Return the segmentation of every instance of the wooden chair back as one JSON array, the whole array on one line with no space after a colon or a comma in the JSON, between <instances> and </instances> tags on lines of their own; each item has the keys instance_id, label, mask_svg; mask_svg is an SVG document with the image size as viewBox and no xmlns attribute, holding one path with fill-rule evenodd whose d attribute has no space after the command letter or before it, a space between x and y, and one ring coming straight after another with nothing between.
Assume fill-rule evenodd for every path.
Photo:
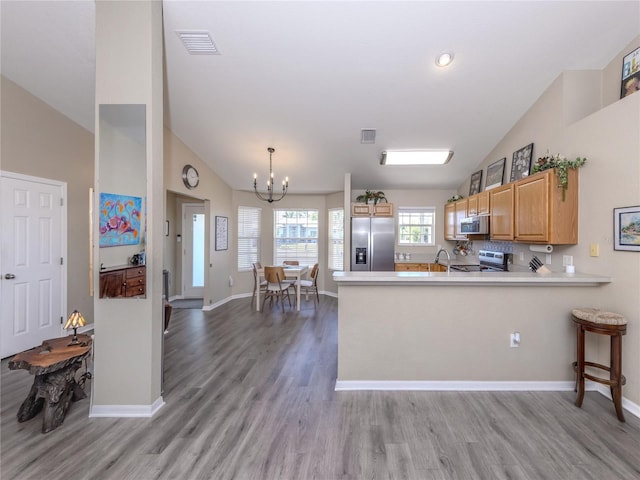
<instances>
[{"instance_id":1,"label":"wooden chair back","mask_svg":"<svg viewBox=\"0 0 640 480\"><path fill-rule=\"evenodd\" d=\"M270 283L276 284L280 284L284 280L285 276L283 267L264 267L264 276L266 281Z\"/></svg>"},{"instance_id":2,"label":"wooden chair back","mask_svg":"<svg viewBox=\"0 0 640 480\"><path fill-rule=\"evenodd\" d=\"M295 260L285 260L284 262L283 260L283 265L295 266L299 266L299 261Z\"/></svg>"}]
</instances>

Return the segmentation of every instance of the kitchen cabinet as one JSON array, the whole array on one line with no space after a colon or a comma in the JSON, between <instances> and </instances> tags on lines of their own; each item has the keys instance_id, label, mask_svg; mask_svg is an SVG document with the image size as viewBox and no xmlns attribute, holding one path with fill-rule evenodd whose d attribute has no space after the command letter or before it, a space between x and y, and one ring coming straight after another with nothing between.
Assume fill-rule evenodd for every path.
<instances>
[{"instance_id":1,"label":"kitchen cabinet","mask_svg":"<svg viewBox=\"0 0 640 480\"><path fill-rule=\"evenodd\" d=\"M368 216L389 217L393 216L393 203L381 203L376 205L362 204L352 204L352 216Z\"/></svg>"},{"instance_id":2,"label":"kitchen cabinet","mask_svg":"<svg viewBox=\"0 0 640 480\"><path fill-rule=\"evenodd\" d=\"M114 267L100 272L100 298L115 298L144 296L146 293L146 266L123 266L121 267Z\"/></svg>"},{"instance_id":3,"label":"kitchen cabinet","mask_svg":"<svg viewBox=\"0 0 640 480\"><path fill-rule=\"evenodd\" d=\"M455 203L446 203L444 209L444 222L445 220L444 236L445 240L455 240L455 223Z\"/></svg>"},{"instance_id":4,"label":"kitchen cabinet","mask_svg":"<svg viewBox=\"0 0 640 480\"><path fill-rule=\"evenodd\" d=\"M490 238L493 240L514 240L514 183L509 184L497 187L489 191L490 203Z\"/></svg>"},{"instance_id":5,"label":"kitchen cabinet","mask_svg":"<svg viewBox=\"0 0 640 480\"><path fill-rule=\"evenodd\" d=\"M406 271L421 272L446 272L447 270L446 264L444 265L433 263L395 263L395 271L400 272Z\"/></svg>"},{"instance_id":6,"label":"kitchen cabinet","mask_svg":"<svg viewBox=\"0 0 640 480\"><path fill-rule=\"evenodd\" d=\"M489 191L485 191L468 197L467 212L469 217L470 216L489 214Z\"/></svg>"},{"instance_id":7,"label":"kitchen cabinet","mask_svg":"<svg viewBox=\"0 0 640 480\"><path fill-rule=\"evenodd\" d=\"M460 232L460 224L462 220L468 216L468 199L463 199L455 202L455 233L456 239L466 239L467 237Z\"/></svg>"},{"instance_id":8,"label":"kitchen cabinet","mask_svg":"<svg viewBox=\"0 0 640 480\"><path fill-rule=\"evenodd\" d=\"M478 203L477 201L477 215L488 215L490 212L490 206L489 191L485 191L477 194Z\"/></svg>"},{"instance_id":9,"label":"kitchen cabinet","mask_svg":"<svg viewBox=\"0 0 640 480\"><path fill-rule=\"evenodd\" d=\"M555 244L577 244L578 240L578 173L576 169L568 169L569 176L568 187L563 198L563 192L554 169L550 169L517 181L514 186L514 200L515 204L514 217L515 228L514 237L516 242Z\"/></svg>"}]
</instances>

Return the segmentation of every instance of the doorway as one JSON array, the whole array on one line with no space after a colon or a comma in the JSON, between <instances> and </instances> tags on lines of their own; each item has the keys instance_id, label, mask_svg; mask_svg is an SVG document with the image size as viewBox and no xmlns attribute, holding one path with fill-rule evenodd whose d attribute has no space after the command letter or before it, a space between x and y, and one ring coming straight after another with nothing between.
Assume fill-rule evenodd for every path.
<instances>
[{"instance_id":1,"label":"doorway","mask_svg":"<svg viewBox=\"0 0 640 480\"><path fill-rule=\"evenodd\" d=\"M0 178L1 201L0 216L2 250L0 254L0 306L1 310L0 331L0 359L39 345L43 340L61 336L63 319L66 307L66 207L62 201L66 196L66 184L57 181L3 172Z\"/></svg>"},{"instance_id":2,"label":"doorway","mask_svg":"<svg viewBox=\"0 0 640 480\"><path fill-rule=\"evenodd\" d=\"M205 210L203 204L189 204L187 203L182 205L182 236L183 240L182 285L182 294L183 298L203 298L204 293L205 271L205 242L206 238L205 225Z\"/></svg>"}]
</instances>

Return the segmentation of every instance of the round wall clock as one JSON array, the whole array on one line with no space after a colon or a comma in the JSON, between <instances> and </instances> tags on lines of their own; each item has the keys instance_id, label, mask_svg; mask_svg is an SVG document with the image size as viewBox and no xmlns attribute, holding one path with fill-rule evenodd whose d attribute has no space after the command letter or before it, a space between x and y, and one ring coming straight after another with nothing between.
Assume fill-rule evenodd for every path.
<instances>
[{"instance_id":1,"label":"round wall clock","mask_svg":"<svg viewBox=\"0 0 640 480\"><path fill-rule=\"evenodd\" d=\"M182 171L182 178L184 183L187 188L192 189L198 186L199 182L199 174L197 170L192 165L186 164Z\"/></svg>"}]
</instances>

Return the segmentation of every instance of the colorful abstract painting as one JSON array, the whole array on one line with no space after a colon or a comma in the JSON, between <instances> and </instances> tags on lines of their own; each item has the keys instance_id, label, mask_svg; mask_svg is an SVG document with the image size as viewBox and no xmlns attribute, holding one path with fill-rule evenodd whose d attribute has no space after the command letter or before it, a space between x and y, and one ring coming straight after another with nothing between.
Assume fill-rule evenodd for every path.
<instances>
[{"instance_id":1,"label":"colorful abstract painting","mask_svg":"<svg viewBox=\"0 0 640 480\"><path fill-rule=\"evenodd\" d=\"M108 247L140 244L141 209L142 198L138 197L106 193L100 193L100 236L99 247Z\"/></svg>"}]
</instances>

